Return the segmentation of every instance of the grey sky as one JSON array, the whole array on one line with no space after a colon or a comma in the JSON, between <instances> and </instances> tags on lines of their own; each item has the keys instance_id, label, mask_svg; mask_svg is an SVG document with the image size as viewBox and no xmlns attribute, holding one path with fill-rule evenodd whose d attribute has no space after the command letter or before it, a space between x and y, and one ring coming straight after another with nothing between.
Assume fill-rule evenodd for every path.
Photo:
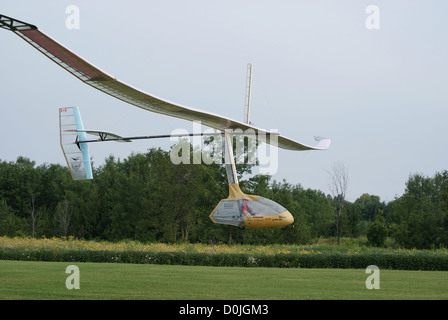
<instances>
[{"instance_id":1,"label":"grey sky","mask_svg":"<svg viewBox=\"0 0 448 320\"><path fill-rule=\"evenodd\" d=\"M0 13L35 25L49 36L100 68L132 86L170 101L243 121L246 64L251 61L254 65L251 120L258 127L278 130L286 136L307 144L314 144L313 135L330 137L333 141L329 151L293 152L279 149L279 168L274 178L329 193L330 176L327 172L336 161L344 163L349 173L348 200L353 201L364 193L379 195L382 200L389 201L402 194L409 174L418 173L431 176L437 171L447 169L448 146L446 121L448 117L448 23L446 17L448 3L434 0L356 1L255 1L176 1L107 1L103 0L89 1L2 1ZM86 128L111 131L123 135L165 134L179 128L193 130L190 122L153 114L112 98L82 83L12 33L2 29L0 33L1 106L0 110L1 160L13 161L21 154L39 163L64 163L58 137L58 108L62 106L79 106ZM90 146L90 153L98 167L110 153L123 159L133 152L145 152L147 148L161 146L168 151L170 141L141 141L130 144L105 143ZM376 5L380 11L380 30L370 30L365 27L367 5ZM68 30L66 7L74 4L80 9L80 29Z\"/></svg>"}]
</instances>

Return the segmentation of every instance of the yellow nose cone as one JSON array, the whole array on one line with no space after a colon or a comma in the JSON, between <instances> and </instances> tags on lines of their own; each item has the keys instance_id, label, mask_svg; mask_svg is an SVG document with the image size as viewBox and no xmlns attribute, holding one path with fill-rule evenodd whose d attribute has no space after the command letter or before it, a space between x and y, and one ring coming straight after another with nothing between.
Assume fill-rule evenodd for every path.
<instances>
[{"instance_id":1,"label":"yellow nose cone","mask_svg":"<svg viewBox=\"0 0 448 320\"><path fill-rule=\"evenodd\" d=\"M293 217L289 211L288 211L285 213L286 217L284 220L284 225L281 227L287 226L293 223L294 222L294 218Z\"/></svg>"}]
</instances>

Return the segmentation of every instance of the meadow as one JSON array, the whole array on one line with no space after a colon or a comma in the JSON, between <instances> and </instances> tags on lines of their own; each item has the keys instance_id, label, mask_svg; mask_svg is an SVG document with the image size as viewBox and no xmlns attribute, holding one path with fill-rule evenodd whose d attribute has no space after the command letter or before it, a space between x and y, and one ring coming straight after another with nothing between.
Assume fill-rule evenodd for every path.
<instances>
[{"instance_id":1,"label":"meadow","mask_svg":"<svg viewBox=\"0 0 448 320\"><path fill-rule=\"evenodd\" d=\"M79 268L80 282L80 289L66 289L66 279L71 275L65 271L71 263L59 262L8 261L0 260L0 299L41 300L91 300L111 299L150 300L324 300L391 300L448 299L448 278L446 272L428 271L380 270L380 289L366 289L366 280L369 275L363 269L304 269L217 267L159 265L147 264L93 263L74 263Z\"/></svg>"},{"instance_id":2,"label":"meadow","mask_svg":"<svg viewBox=\"0 0 448 320\"><path fill-rule=\"evenodd\" d=\"M285 245L264 246L186 243L169 244L165 243L143 243L132 241L123 241L117 243L54 238L50 239L36 239L24 237L0 237L0 299L39 300L89 299L178 300L312 300L318 299L333 300L386 300L448 299L448 277L446 271L396 270L380 267L379 289L368 289L365 284L369 275L366 271L367 261L358 268L348 268L342 259L338 268L305 268L301 265L293 263L286 265L287 258L298 257L303 264L303 257L330 259L363 256L373 256L378 258L391 257L406 269L408 261L403 257L418 257L417 264L429 257L436 257L443 267L447 265L447 249L441 249L424 252L420 250L386 249L372 248L350 242L339 246L320 243L305 246ZM69 265L76 265L80 272L80 289L66 289L66 279L71 275L65 271ZM136 263L122 263L125 258L138 253L147 259ZM219 256L220 266L201 265L202 260ZM261 261L280 260L282 267L263 267ZM186 262L191 255L190 265L180 265L172 257L182 257ZM82 258L88 261L93 257L102 263L82 262ZM167 260L151 261L151 257L162 259L165 254ZM228 260L233 261L232 266L226 266Z\"/></svg>"}]
</instances>

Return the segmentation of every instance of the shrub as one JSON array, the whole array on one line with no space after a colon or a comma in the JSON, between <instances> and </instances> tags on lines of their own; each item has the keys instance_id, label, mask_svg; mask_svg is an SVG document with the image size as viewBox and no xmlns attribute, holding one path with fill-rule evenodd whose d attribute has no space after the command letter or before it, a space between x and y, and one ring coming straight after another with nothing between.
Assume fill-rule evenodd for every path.
<instances>
[{"instance_id":1,"label":"shrub","mask_svg":"<svg viewBox=\"0 0 448 320\"><path fill-rule=\"evenodd\" d=\"M390 250L360 246L338 246L322 245L305 247L301 246L260 246L238 245L234 246L220 245L188 244L166 244L162 243L144 244L134 242L122 243L113 243L105 242L53 239L12 238L0 237L0 259L7 260L52 261L75 262L132 263L213 266L300 268L365 268L370 265L375 265L380 268L391 269L424 270L448 270L448 252L445 248L434 251L410 250Z\"/></svg>"},{"instance_id":2,"label":"shrub","mask_svg":"<svg viewBox=\"0 0 448 320\"><path fill-rule=\"evenodd\" d=\"M305 268L365 268L370 265L375 265L383 269L418 270L431 270L448 271L448 255L432 253L407 253L367 252L355 254L339 253L310 254L292 253L271 255L261 254L201 253L171 252L113 251L101 250L103 251L73 250L66 249L62 250L31 248L0 248L0 259L5 260L44 261L79 262L125 263L138 263L180 265L252 267Z\"/></svg>"}]
</instances>

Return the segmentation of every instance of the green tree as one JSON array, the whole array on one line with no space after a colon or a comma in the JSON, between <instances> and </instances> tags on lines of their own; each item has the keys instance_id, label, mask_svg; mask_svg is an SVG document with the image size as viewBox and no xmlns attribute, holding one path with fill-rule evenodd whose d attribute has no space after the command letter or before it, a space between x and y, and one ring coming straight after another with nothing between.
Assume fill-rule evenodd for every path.
<instances>
[{"instance_id":1,"label":"green tree","mask_svg":"<svg viewBox=\"0 0 448 320\"><path fill-rule=\"evenodd\" d=\"M341 219L342 228L344 236L349 237L359 237L365 230L362 229L363 227L361 212L358 206L351 202L345 201L344 207L345 209L345 213Z\"/></svg>"},{"instance_id":2,"label":"green tree","mask_svg":"<svg viewBox=\"0 0 448 320\"><path fill-rule=\"evenodd\" d=\"M391 235L399 245L408 248L428 249L432 247L436 247L441 245L446 246L446 231L445 222L447 218L447 213L444 209L444 187L446 182L444 174L436 173L434 177L427 177L417 174L411 175L406 184L405 194L388 205L391 222Z\"/></svg>"},{"instance_id":3,"label":"green tree","mask_svg":"<svg viewBox=\"0 0 448 320\"><path fill-rule=\"evenodd\" d=\"M355 200L354 204L358 207L361 213L362 220L373 221L376 215L380 210L384 211L386 204L380 200L380 197L375 195L370 195L364 192L359 198Z\"/></svg>"},{"instance_id":4,"label":"green tree","mask_svg":"<svg viewBox=\"0 0 448 320\"><path fill-rule=\"evenodd\" d=\"M370 244L377 247L383 247L388 234L388 229L385 222L385 218L383 217L382 210L379 210L378 214L376 214L375 220L369 227L367 231L367 238Z\"/></svg>"},{"instance_id":5,"label":"green tree","mask_svg":"<svg viewBox=\"0 0 448 320\"><path fill-rule=\"evenodd\" d=\"M10 236L10 237L27 235L23 232L27 229L27 224L25 219L15 216L12 211L8 206L5 200L0 200L0 235Z\"/></svg>"}]
</instances>

